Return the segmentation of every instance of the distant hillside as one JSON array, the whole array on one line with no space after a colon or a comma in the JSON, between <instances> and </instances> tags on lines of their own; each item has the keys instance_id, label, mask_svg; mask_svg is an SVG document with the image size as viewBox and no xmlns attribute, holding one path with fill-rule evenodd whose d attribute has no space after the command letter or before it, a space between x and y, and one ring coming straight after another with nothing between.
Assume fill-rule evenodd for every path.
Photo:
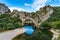
<instances>
[{"instance_id":1,"label":"distant hillside","mask_svg":"<svg viewBox=\"0 0 60 40\"><path fill-rule=\"evenodd\" d=\"M54 11L50 18L47 20L49 22L60 21L60 7L53 7Z\"/></svg>"},{"instance_id":2,"label":"distant hillside","mask_svg":"<svg viewBox=\"0 0 60 40\"><path fill-rule=\"evenodd\" d=\"M10 10L5 4L1 3L0 4L0 13L4 13L2 14L7 13L11 12L10 11Z\"/></svg>"},{"instance_id":3,"label":"distant hillside","mask_svg":"<svg viewBox=\"0 0 60 40\"><path fill-rule=\"evenodd\" d=\"M49 19L42 23L42 27L46 28L47 26L48 28L51 27L55 29L60 29L60 7L53 7L54 11Z\"/></svg>"}]
</instances>

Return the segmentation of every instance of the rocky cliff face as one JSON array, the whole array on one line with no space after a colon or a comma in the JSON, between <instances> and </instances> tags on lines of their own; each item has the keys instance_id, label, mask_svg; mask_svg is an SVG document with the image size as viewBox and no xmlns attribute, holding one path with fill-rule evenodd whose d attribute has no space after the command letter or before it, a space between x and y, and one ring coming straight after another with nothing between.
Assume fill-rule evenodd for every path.
<instances>
[{"instance_id":1,"label":"rocky cliff face","mask_svg":"<svg viewBox=\"0 0 60 40\"><path fill-rule=\"evenodd\" d=\"M10 12L9 8L5 5L6 4L0 3L0 13L4 14L5 13L9 13Z\"/></svg>"},{"instance_id":2,"label":"rocky cliff face","mask_svg":"<svg viewBox=\"0 0 60 40\"><path fill-rule=\"evenodd\" d=\"M22 20L22 24L24 24L25 20L29 20L33 21L33 22L37 27L39 25L40 27L41 22L43 22L48 19L53 12L53 8L49 6L44 6L46 7L40 8L40 10L36 13L29 13L25 12L27 13L23 12L14 11L15 13L12 17L18 16L16 15L18 14L20 19Z\"/></svg>"}]
</instances>

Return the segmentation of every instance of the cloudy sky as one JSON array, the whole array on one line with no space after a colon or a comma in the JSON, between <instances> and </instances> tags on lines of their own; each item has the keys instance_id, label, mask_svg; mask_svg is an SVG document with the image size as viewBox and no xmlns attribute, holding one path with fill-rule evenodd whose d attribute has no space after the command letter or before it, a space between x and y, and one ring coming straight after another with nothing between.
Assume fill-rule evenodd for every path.
<instances>
[{"instance_id":1,"label":"cloudy sky","mask_svg":"<svg viewBox=\"0 0 60 40\"><path fill-rule=\"evenodd\" d=\"M44 6L47 5L56 6L60 6L60 0L0 0L0 3L4 3L8 6L11 11L14 9L16 9L20 11L25 11L30 12L34 12L39 9L39 8Z\"/></svg>"}]
</instances>

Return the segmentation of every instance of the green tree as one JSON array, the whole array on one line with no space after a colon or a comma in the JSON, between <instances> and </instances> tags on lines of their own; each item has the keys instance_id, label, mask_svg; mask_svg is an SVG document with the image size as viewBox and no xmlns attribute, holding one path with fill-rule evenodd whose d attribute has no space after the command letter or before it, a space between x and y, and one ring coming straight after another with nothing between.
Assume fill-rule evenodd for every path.
<instances>
[{"instance_id":1,"label":"green tree","mask_svg":"<svg viewBox=\"0 0 60 40\"><path fill-rule=\"evenodd\" d=\"M11 15L9 14L1 14L0 17L0 31L11 30L17 28L21 28L22 27L22 23L21 25L19 17L11 17Z\"/></svg>"},{"instance_id":2,"label":"green tree","mask_svg":"<svg viewBox=\"0 0 60 40\"><path fill-rule=\"evenodd\" d=\"M60 33L57 39L58 40L60 40Z\"/></svg>"},{"instance_id":3,"label":"green tree","mask_svg":"<svg viewBox=\"0 0 60 40\"><path fill-rule=\"evenodd\" d=\"M42 29L47 29L48 31L51 27L50 23L45 21L45 23L44 21L41 25Z\"/></svg>"},{"instance_id":4,"label":"green tree","mask_svg":"<svg viewBox=\"0 0 60 40\"><path fill-rule=\"evenodd\" d=\"M60 21L55 21L57 22L52 22L51 24L52 28L56 29L60 29Z\"/></svg>"}]
</instances>

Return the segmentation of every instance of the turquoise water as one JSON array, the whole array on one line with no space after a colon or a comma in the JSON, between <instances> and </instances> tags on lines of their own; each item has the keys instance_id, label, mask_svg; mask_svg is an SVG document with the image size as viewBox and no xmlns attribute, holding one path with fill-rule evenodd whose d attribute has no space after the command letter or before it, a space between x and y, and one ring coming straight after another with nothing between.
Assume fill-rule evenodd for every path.
<instances>
[{"instance_id":1,"label":"turquoise water","mask_svg":"<svg viewBox=\"0 0 60 40\"><path fill-rule=\"evenodd\" d=\"M26 32L25 33L29 35L33 34L34 31L33 26L24 26L26 30Z\"/></svg>"}]
</instances>

